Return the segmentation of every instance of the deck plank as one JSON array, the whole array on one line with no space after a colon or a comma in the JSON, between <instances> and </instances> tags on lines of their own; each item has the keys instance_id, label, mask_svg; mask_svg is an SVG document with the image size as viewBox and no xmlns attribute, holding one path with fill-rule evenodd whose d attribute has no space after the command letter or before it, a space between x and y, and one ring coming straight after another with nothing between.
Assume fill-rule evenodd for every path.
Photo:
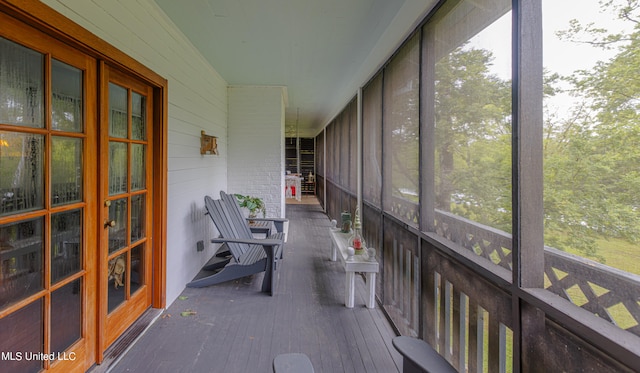
<instances>
[{"instance_id":1,"label":"deck plank","mask_svg":"<svg viewBox=\"0 0 640 373\"><path fill-rule=\"evenodd\" d=\"M287 205L287 215L290 220L289 235L285 250L285 258L276 272L277 284L273 297L260 292L262 274L204 288L186 288L181 295L128 351L111 371L115 373L144 371L165 372L271 372L272 360L280 353L300 352L308 355L316 372L400 372L402 358L392 346L391 340L396 335L380 309L365 308L365 285L363 277L356 276L356 304L352 310L344 307L344 270L340 264L329 260L329 221L317 205ZM190 316L181 316L181 312L189 310L195 312Z\"/></svg>"}]
</instances>

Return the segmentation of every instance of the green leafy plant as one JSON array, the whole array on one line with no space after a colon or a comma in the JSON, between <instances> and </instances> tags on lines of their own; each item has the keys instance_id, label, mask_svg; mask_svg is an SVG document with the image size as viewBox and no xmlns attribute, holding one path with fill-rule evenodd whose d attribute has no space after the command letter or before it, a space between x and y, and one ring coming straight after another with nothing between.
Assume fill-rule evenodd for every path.
<instances>
[{"instance_id":1,"label":"green leafy plant","mask_svg":"<svg viewBox=\"0 0 640 373\"><path fill-rule=\"evenodd\" d=\"M261 198L257 197L247 196L239 194L234 194L239 203L239 206L249 209L249 218L255 218L258 212L261 211L264 218L266 215L266 208L264 202Z\"/></svg>"}]
</instances>

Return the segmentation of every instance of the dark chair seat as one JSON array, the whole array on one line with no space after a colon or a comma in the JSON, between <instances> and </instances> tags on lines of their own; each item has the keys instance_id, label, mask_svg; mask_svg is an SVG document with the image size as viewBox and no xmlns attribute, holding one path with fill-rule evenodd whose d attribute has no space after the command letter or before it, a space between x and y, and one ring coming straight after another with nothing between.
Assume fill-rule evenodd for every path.
<instances>
[{"instance_id":1,"label":"dark chair seat","mask_svg":"<svg viewBox=\"0 0 640 373\"><path fill-rule=\"evenodd\" d=\"M427 343L420 339L404 336L400 336L391 340L394 346L403 356L403 373L457 373L457 370L443 357Z\"/></svg>"},{"instance_id":2,"label":"dark chair seat","mask_svg":"<svg viewBox=\"0 0 640 373\"><path fill-rule=\"evenodd\" d=\"M281 354L276 357L273 362L273 369L274 373L314 373L314 369L307 355L300 353L288 353L284 354Z\"/></svg>"}]
</instances>

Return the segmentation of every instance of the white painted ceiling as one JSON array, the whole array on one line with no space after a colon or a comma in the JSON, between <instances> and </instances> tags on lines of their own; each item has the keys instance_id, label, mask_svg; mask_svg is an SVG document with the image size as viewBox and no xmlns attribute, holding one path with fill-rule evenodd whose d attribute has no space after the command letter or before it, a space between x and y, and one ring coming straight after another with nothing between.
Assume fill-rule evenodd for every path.
<instances>
[{"instance_id":1,"label":"white painted ceiling","mask_svg":"<svg viewBox=\"0 0 640 373\"><path fill-rule=\"evenodd\" d=\"M380 39L389 39L386 44L399 44L421 14L415 14L415 9L422 13L436 1L391 0L154 0L226 81L230 85L268 85L287 86L288 103L285 119L287 136L315 136L356 93L358 85L354 86L354 77L363 75L362 68L366 60L371 60L372 51L379 49ZM384 61L374 62L375 66L369 61L369 75ZM389 36L389 29L392 24L399 30ZM383 54L393 50L389 46Z\"/></svg>"}]
</instances>

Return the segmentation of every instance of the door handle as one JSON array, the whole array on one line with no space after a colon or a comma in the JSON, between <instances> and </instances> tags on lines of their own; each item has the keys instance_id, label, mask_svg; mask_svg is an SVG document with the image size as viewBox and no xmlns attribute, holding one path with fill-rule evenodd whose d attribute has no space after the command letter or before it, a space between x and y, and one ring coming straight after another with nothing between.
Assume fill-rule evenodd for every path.
<instances>
[{"instance_id":1,"label":"door handle","mask_svg":"<svg viewBox=\"0 0 640 373\"><path fill-rule=\"evenodd\" d=\"M115 227L116 225L116 221L114 220L106 220L104 224L104 226L105 228L110 227Z\"/></svg>"}]
</instances>

